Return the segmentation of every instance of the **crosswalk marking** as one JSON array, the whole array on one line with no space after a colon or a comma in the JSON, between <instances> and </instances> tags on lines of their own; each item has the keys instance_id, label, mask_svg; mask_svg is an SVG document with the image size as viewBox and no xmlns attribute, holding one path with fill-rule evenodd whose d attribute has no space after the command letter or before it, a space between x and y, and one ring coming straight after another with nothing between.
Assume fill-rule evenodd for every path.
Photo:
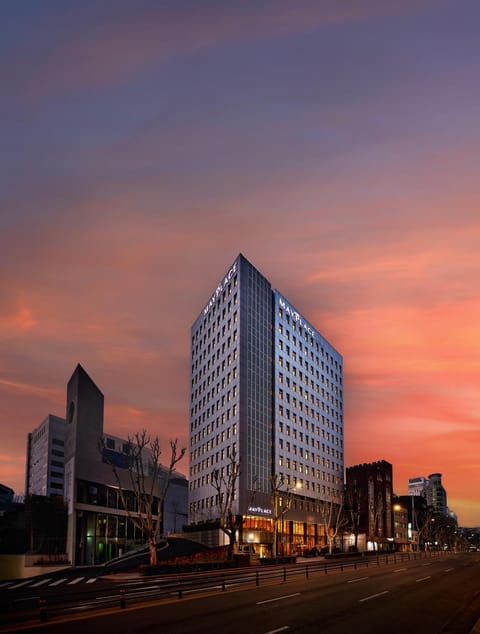
<instances>
[{"instance_id":1,"label":"crosswalk marking","mask_svg":"<svg viewBox=\"0 0 480 634\"><path fill-rule=\"evenodd\" d=\"M76 584L85 578L83 577L77 577L68 583L68 585L72 585Z\"/></svg>"},{"instance_id":2,"label":"crosswalk marking","mask_svg":"<svg viewBox=\"0 0 480 634\"><path fill-rule=\"evenodd\" d=\"M74 585L84 581L85 584L92 584L97 581L97 577L87 578L81 576L68 581L68 578L62 578L52 581L52 578L47 578L39 580L40 581L31 578L17 582L15 581L5 581L0 584L0 588L4 588L6 590L17 589L29 585L30 588L37 588L42 586L55 587L67 582L68 585Z\"/></svg>"},{"instance_id":3,"label":"crosswalk marking","mask_svg":"<svg viewBox=\"0 0 480 634\"><path fill-rule=\"evenodd\" d=\"M9 586L9 590L21 587L31 582L31 579L28 579L28 580L18 583L14 584L13 586Z\"/></svg>"},{"instance_id":4,"label":"crosswalk marking","mask_svg":"<svg viewBox=\"0 0 480 634\"><path fill-rule=\"evenodd\" d=\"M47 578L40 581L31 585L32 588L38 587L47 583L51 581L51 578Z\"/></svg>"}]
</instances>

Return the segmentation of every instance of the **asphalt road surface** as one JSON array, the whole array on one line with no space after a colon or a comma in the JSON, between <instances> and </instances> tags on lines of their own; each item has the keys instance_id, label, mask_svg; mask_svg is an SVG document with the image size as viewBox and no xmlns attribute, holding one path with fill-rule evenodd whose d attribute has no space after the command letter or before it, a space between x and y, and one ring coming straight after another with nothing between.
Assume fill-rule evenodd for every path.
<instances>
[{"instance_id":1,"label":"asphalt road surface","mask_svg":"<svg viewBox=\"0 0 480 634\"><path fill-rule=\"evenodd\" d=\"M432 634L442 632L468 634L480 615L480 554L467 553L437 559L419 560L339 572L327 575L317 574L258 587L230 586L223 592L216 590L188 594L182 598L174 597L155 601L148 605L136 605L83 614L79 611L76 616L35 625L36 631L75 634L89 631L110 634L157 632L164 634L199 634L203 633L254 634L307 633L352 634ZM18 631L28 631L23 625Z\"/></svg>"}]
</instances>

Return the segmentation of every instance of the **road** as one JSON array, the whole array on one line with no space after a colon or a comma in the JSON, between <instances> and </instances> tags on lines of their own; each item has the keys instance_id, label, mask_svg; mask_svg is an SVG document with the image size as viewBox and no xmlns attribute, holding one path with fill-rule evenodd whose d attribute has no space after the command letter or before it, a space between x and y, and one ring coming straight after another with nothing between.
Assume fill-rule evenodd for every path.
<instances>
[{"instance_id":1,"label":"road","mask_svg":"<svg viewBox=\"0 0 480 634\"><path fill-rule=\"evenodd\" d=\"M232 634L314 633L343 634L354 632L361 634L436 634L442 632L454 634L467 634L480 616L480 553L454 555L444 558L403 562L324 575L319 572L306 578L298 577L256 587L230 586L224 592L216 590L158 600L146 606L127 605L126 609L106 609L103 614L97 613L80 614L68 623L61 619L35 626L41 632L78 634L88 630L119 634L125 633L159 631L163 634L195 634L225 632Z\"/></svg>"}]
</instances>

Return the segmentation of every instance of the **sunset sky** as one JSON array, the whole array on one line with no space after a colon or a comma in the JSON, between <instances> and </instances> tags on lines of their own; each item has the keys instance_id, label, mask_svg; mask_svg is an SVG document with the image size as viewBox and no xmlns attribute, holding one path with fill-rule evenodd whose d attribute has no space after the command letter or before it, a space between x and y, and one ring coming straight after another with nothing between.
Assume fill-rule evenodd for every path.
<instances>
[{"instance_id":1,"label":"sunset sky","mask_svg":"<svg viewBox=\"0 0 480 634\"><path fill-rule=\"evenodd\" d=\"M2 3L0 52L0 482L23 493L26 437L49 413L65 416L66 382L80 362L105 395L105 431L123 437L144 427L164 439L188 440L190 327L225 271L241 251L344 356L345 466L384 459L394 464L394 491L405 495L408 478L441 471L450 506L463 526L480 526L480 49L478 0L228 0L32 1ZM179 470L189 473L186 459Z\"/></svg>"}]
</instances>

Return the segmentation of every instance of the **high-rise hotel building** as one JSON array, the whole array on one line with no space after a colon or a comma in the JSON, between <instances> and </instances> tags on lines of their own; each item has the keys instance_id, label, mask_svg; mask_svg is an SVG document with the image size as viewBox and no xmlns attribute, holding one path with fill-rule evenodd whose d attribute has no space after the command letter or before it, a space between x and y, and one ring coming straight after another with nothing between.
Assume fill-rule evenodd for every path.
<instances>
[{"instance_id":1,"label":"high-rise hotel building","mask_svg":"<svg viewBox=\"0 0 480 634\"><path fill-rule=\"evenodd\" d=\"M212 470L227 471L233 453L240 465L240 476L237 483L233 513L244 518L238 542L255 542L258 553L267 554L272 542L275 497L272 493L272 482L282 482L283 504L290 495L290 510L282 516L279 529L282 552L295 552L302 548L324 545L325 539L319 504L323 501L340 501L343 489L344 452L343 447L343 412L342 357L299 311L282 295L271 287L270 282L240 254L212 292L191 330L190 447L189 522L196 523L218 518L216 493L211 481Z\"/></svg>"}]
</instances>

